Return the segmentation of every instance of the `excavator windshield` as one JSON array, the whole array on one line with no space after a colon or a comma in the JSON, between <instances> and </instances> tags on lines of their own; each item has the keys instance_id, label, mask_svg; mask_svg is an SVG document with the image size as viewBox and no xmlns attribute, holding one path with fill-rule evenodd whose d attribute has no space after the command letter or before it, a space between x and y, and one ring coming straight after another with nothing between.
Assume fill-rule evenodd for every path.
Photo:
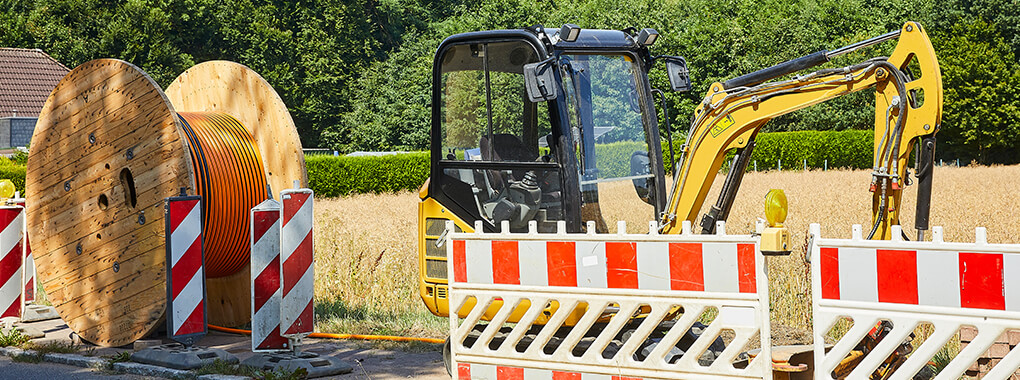
<instances>
[{"instance_id":1,"label":"excavator windshield","mask_svg":"<svg viewBox=\"0 0 1020 380\"><path fill-rule=\"evenodd\" d=\"M654 202L656 189L648 155L650 139L646 125L654 120L648 100L650 96L644 84L642 69L632 56L623 54L604 55L588 54L563 54L558 58L566 97L573 148L577 156L582 199L582 221L596 221L598 230L606 231L606 225L632 217L636 220L652 220L655 216ZM634 213L635 207L641 207L645 212Z\"/></svg>"}]
</instances>

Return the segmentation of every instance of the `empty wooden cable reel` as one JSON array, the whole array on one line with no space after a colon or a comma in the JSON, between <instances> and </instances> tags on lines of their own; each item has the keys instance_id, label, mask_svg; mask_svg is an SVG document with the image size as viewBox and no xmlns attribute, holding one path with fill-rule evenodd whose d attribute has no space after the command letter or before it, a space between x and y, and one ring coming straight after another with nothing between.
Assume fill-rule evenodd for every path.
<instances>
[{"instance_id":1,"label":"empty wooden cable reel","mask_svg":"<svg viewBox=\"0 0 1020 380\"><path fill-rule=\"evenodd\" d=\"M280 97L262 77L242 64L212 60L192 67L175 79L165 92L142 70L126 61L101 59L81 64L62 79L51 94L40 115L31 144L26 179L28 233L35 253L38 273L50 301L70 328L85 340L104 346L118 346L130 343L153 332L162 323L167 301L163 200L187 188L189 193L202 195L209 323L232 326L244 325L250 318L248 210L267 197L267 184L276 197L295 180L308 183L301 146L293 121Z\"/></svg>"}]
</instances>

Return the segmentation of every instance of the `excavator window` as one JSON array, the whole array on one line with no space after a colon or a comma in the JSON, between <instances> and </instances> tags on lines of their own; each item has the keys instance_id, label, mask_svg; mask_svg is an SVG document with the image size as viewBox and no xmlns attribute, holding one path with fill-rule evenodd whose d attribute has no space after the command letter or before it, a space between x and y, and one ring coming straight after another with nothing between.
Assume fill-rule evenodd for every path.
<instances>
[{"instance_id":1,"label":"excavator window","mask_svg":"<svg viewBox=\"0 0 1020 380\"><path fill-rule=\"evenodd\" d=\"M650 97L644 84L643 72L632 56L624 54L564 54L559 57L559 66L562 71L564 93L566 94L573 148L577 153L582 203L581 216L584 221L596 221L598 231L607 231L607 225L632 217L631 223L646 222L655 218L655 200L657 187L653 185L654 178L648 154L651 145L645 124L651 121L648 101ZM632 211L643 202L647 203L645 212L639 214Z\"/></svg>"},{"instance_id":2,"label":"excavator window","mask_svg":"<svg viewBox=\"0 0 1020 380\"><path fill-rule=\"evenodd\" d=\"M485 43L467 43L450 47L442 58L441 97L441 133L443 154L439 162L443 173L439 186L444 195L470 214L466 219L483 220L494 226L503 221L509 221L513 230L525 230L529 220L537 220L543 230L555 229L555 220L563 220L559 168L555 154L547 102L533 103L527 99L522 65L538 61L538 56L531 44L521 41Z\"/></svg>"}]
</instances>

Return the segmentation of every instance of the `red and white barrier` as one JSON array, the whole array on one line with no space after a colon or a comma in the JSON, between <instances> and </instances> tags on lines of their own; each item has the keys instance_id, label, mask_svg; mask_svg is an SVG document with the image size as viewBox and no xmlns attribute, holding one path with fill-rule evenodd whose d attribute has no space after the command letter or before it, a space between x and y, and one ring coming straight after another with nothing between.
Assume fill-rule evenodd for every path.
<instances>
[{"instance_id":1,"label":"red and white barrier","mask_svg":"<svg viewBox=\"0 0 1020 380\"><path fill-rule=\"evenodd\" d=\"M819 224L811 224L810 231L812 242L812 271L815 342L815 376L829 379L828 374L880 320L892 321L893 329L857 366L848 378L867 378L911 334L918 324L927 322L935 326L935 332L917 347L892 378L909 378L928 362L949 340L956 339L959 327L970 325L978 328L980 334L939 373L939 378L958 378L985 352L1006 329L1020 329L1020 245L987 244L984 228L977 229L975 243L944 242L942 228L934 227L931 242L902 241L899 225L892 228L893 241L872 241L863 239L861 226L854 225L852 239L826 239L821 237ZM990 378L1006 378L1020 367L1020 350L1013 350L986 375ZM853 326L829 351L824 346L824 336L835 323L844 317L852 318Z\"/></svg>"},{"instance_id":2,"label":"red and white barrier","mask_svg":"<svg viewBox=\"0 0 1020 380\"><path fill-rule=\"evenodd\" d=\"M460 380L481 379L504 380L651 380L642 378L611 375L595 374L526 368L462 363L458 365L456 379Z\"/></svg>"},{"instance_id":3,"label":"red and white barrier","mask_svg":"<svg viewBox=\"0 0 1020 380\"><path fill-rule=\"evenodd\" d=\"M282 204L282 223L280 237L282 298L281 303L281 335L293 339L299 339L313 332L314 269L312 240L313 212L313 192L309 189L289 189L281 192Z\"/></svg>"},{"instance_id":4,"label":"red and white barrier","mask_svg":"<svg viewBox=\"0 0 1020 380\"><path fill-rule=\"evenodd\" d=\"M23 295L23 305L27 305L35 301L35 297L36 285L35 281L36 275L36 269L34 264L34 260L27 232L27 218L22 219L26 222L23 226L23 245L25 258L23 265L24 290ZM25 207L25 198L13 198L12 203L23 208L27 215L27 210Z\"/></svg>"},{"instance_id":5,"label":"red and white barrier","mask_svg":"<svg viewBox=\"0 0 1020 380\"><path fill-rule=\"evenodd\" d=\"M556 234L539 234L533 221L529 233L509 233L509 224L503 223L503 233L484 233L480 224L474 233L448 233L448 272L453 274L449 287L451 318L451 355L458 379L580 379L729 378L771 379L771 354L767 279L764 273L764 258L757 249L758 237L749 235L725 235L725 224L719 223L716 235L694 235L686 221L682 235L658 235L655 222L649 224L649 234L626 234L626 225L620 222L618 234L567 234L563 223ZM698 362L723 330L733 331L733 338L708 366ZM734 360L752 339L763 352L741 369L733 365ZM713 308L718 314L699 336L692 338L689 333L704 314ZM693 340L679 358L674 349L685 337ZM583 341L587 348L581 354L574 351ZM512 314L517 323L508 326ZM555 340L555 348L546 345Z\"/></svg>"},{"instance_id":6,"label":"red and white barrier","mask_svg":"<svg viewBox=\"0 0 1020 380\"><path fill-rule=\"evenodd\" d=\"M251 282L252 296L252 350L256 352L281 350L288 347L288 340L280 335L280 310L281 297L280 274L280 228L281 206L276 200L269 199L259 204L250 211Z\"/></svg>"},{"instance_id":7,"label":"red and white barrier","mask_svg":"<svg viewBox=\"0 0 1020 380\"><path fill-rule=\"evenodd\" d=\"M207 317L202 228L201 196L179 196L165 199L168 276L168 302L167 323L169 328L168 335L175 340L189 346L196 340L207 333Z\"/></svg>"},{"instance_id":8,"label":"red and white barrier","mask_svg":"<svg viewBox=\"0 0 1020 380\"><path fill-rule=\"evenodd\" d=\"M22 246L24 219L23 209L19 206L0 206L0 318L21 318L23 303L22 299L23 283L22 275L23 251Z\"/></svg>"}]
</instances>

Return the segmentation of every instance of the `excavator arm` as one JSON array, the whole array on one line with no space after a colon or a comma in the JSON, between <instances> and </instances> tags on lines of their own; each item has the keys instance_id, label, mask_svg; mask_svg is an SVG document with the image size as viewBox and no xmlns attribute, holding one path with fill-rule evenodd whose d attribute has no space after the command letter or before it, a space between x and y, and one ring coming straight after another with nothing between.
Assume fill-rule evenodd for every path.
<instances>
[{"instance_id":1,"label":"excavator arm","mask_svg":"<svg viewBox=\"0 0 1020 380\"><path fill-rule=\"evenodd\" d=\"M875 132L873 178L870 189L873 193L871 239L890 239L890 226L899 224L901 192L909 180L907 161L916 142L921 145L916 166L919 192L916 226L921 239L927 227L931 180L931 165L935 134L941 123L943 95L939 65L931 42L919 24L909 21L900 30L830 52L823 51L711 86L703 102L696 109L686 142L681 149L679 165L675 169L674 185L669 204L660 221L661 233L680 233L682 220L694 222L729 150L737 149L737 153L717 203L710 210L701 224L703 233L714 232L715 221L726 218L754 146L754 139L762 127L773 118L851 93L871 88L875 91ZM836 56L896 37L899 43L889 58L874 58L852 66L821 70L777 82L765 82L822 63Z\"/></svg>"}]
</instances>

